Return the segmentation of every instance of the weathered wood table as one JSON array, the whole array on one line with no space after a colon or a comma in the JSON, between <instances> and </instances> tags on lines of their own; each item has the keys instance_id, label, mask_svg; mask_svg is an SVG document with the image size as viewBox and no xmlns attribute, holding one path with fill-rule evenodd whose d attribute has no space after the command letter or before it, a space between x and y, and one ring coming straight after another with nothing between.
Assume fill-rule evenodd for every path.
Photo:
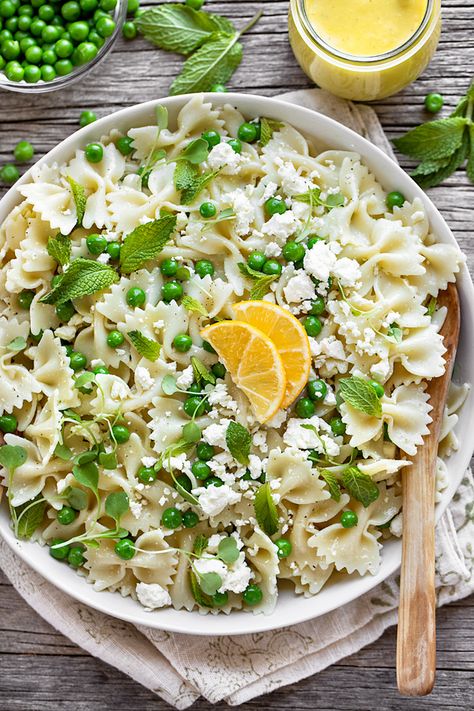
<instances>
[{"instance_id":1,"label":"weathered wood table","mask_svg":"<svg viewBox=\"0 0 474 711\"><path fill-rule=\"evenodd\" d=\"M143 711L169 708L166 704L124 675L91 657L55 631L30 609L0 573L0 711L127 711L131 708ZM438 672L436 689L431 696L422 700L402 699L397 693L394 667L395 653L395 631L389 631L376 643L316 676L242 706L244 710L268 708L318 709L322 711L364 710L391 711L415 711L423 709L472 709L474 677L474 597L441 610L438 619ZM164 95L181 62L179 57L157 51L145 41L139 39L130 43L119 41L114 52L93 76L67 90L35 97L10 93L0 93L0 164L11 160L12 149L18 140L26 138L33 142L39 157L77 129L80 111L87 108L102 116L126 106ZM430 67L416 83L397 96L377 103L375 107L388 135L394 136L428 118L423 109L423 97L430 91L441 91L449 109L467 88L474 74L474 0L443 0L444 26L438 51ZM232 89L275 96L286 90L309 87L309 83L294 59L288 43L286 18L288 3L280 0L255 2L248 0L209 1L207 6L243 25L261 6L266 14L244 39L245 51L243 63L231 83ZM474 209L474 189L463 172L459 172L441 187L432 190L430 194L451 227L468 258L471 271L474 267L474 248L470 240ZM200 701L195 707L203 711L214 707Z\"/></svg>"}]
</instances>

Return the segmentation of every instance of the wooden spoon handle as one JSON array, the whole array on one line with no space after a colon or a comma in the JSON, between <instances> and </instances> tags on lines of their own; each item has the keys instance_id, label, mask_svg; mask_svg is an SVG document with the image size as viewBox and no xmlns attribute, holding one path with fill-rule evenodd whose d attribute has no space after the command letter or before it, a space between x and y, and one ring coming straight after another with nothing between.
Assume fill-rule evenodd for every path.
<instances>
[{"instance_id":1,"label":"wooden spoon handle","mask_svg":"<svg viewBox=\"0 0 474 711\"><path fill-rule=\"evenodd\" d=\"M430 431L412 459L412 465L402 471L403 523L402 558L397 645L397 680L400 694L414 696L430 694L434 684L436 663L435 584L435 515L434 506L436 479L436 462L438 443L446 400L459 337L460 321L459 299L455 285L451 283L446 290L439 295L438 304L448 307L448 314L441 330L446 350L445 356L446 366L444 375L429 382L428 391L432 407Z\"/></svg>"}]
</instances>

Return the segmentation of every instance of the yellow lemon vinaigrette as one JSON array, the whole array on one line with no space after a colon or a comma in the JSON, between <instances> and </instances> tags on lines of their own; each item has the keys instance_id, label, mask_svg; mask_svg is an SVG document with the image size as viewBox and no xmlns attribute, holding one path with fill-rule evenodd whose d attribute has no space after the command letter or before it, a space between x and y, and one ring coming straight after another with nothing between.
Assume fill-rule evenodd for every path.
<instances>
[{"instance_id":1,"label":"yellow lemon vinaigrette","mask_svg":"<svg viewBox=\"0 0 474 711\"><path fill-rule=\"evenodd\" d=\"M438 42L441 25L441 0L290 0L289 21L290 42L296 58L307 75L321 87L341 97L356 100L375 100L394 94L415 80L425 68L434 54Z\"/></svg>"}]
</instances>

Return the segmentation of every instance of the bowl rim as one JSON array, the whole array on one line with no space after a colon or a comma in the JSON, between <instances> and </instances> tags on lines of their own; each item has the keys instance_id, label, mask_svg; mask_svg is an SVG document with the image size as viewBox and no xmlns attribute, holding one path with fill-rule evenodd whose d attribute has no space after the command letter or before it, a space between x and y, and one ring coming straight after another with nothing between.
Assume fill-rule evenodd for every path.
<instances>
[{"instance_id":1,"label":"bowl rim","mask_svg":"<svg viewBox=\"0 0 474 711\"><path fill-rule=\"evenodd\" d=\"M280 594L275 610L269 615L254 615L238 610L225 616L165 608L150 613L128 597L124 598L116 592L98 592L82 577L49 556L47 548L36 543L18 541L9 527L9 518L4 506L0 510L0 536L25 562L50 583L79 602L104 613L131 623L162 630L203 636L238 635L274 630L307 621L333 611L367 593L400 568L401 540L385 542L378 574L356 578L351 577L326 587L319 593L309 599L291 592L290 598L284 600L284 615L279 615ZM284 100L237 92L215 93L203 93L204 100L219 106L231 104L245 115L275 115L293 125L305 124L305 128L297 127L309 137L327 144L336 136L336 150L350 150L358 152L383 186L402 190L411 201L418 196L421 200L432 228L437 230L438 241L458 244L441 214L424 192L401 167L379 148L351 129L331 118L311 109ZM163 104L177 113L196 93L155 99L121 109L82 128L62 141L32 166L8 191L0 201L0 224L21 200L18 187L30 180L34 167L47 163L68 161L76 149L86 142L108 134L120 123L125 127L146 125L157 104ZM474 343L474 287L467 268L463 266L457 280L463 310L461 332L473 347ZM471 458L472 448L469 437L465 437L452 457L456 462L456 470L436 507L436 521L442 516L462 478ZM474 399L468 396L470 407L464 406L457 427L462 423L466 433L474 428ZM332 590L329 602L322 606L317 605L325 590ZM381 164L378 169L372 168L373 161ZM474 363L470 370L474 381Z\"/></svg>"}]
</instances>

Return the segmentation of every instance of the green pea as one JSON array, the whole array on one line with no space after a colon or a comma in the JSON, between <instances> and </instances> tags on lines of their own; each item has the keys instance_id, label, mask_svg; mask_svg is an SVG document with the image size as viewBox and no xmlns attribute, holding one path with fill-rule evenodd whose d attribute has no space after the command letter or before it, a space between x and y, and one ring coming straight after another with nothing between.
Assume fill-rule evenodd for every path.
<instances>
[{"instance_id":1,"label":"green pea","mask_svg":"<svg viewBox=\"0 0 474 711\"><path fill-rule=\"evenodd\" d=\"M340 417L332 417L329 423L332 431L336 436L341 436L345 433L346 429L346 425Z\"/></svg>"},{"instance_id":2,"label":"green pea","mask_svg":"<svg viewBox=\"0 0 474 711\"><path fill-rule=\"evenodd\" d=\"M112 437L117 444L121 444L125 443L129 440L130 436L130 431L126 426L122 425L113 425L112 428Z\"/></svg>"},{"instance_id":3,"label":"green pea","mask_svg":"<svg viewBox=\"0 0 474 711\"><path fill-rule=\"evenodd\" d=\"M261 589L258 585L254 584L250 584L243 593L242 597L244 601L247 605L252 606L259 604L263 598L263 593Z\"/></svg>"},{"instance_id":4,"label":"green pea","mask_svg":"<svg viewBox=\"0 0 474 711\"><path fill-rule=\"evenodd\" d=\"M208 201L202 203L199 208L200 215L204 218L211 218L215 216L217 212L217 209L213 202Z\"/></svg>"},{"instance_id":5,"label":"green pea","mask_svg":"<svg viewBox=\"0 0 474 711\"><path fill-rule=\"evenodd\" d=\"M217 131L213 130L209 130L202 133L202 138L207 141L210 150L221 142L221 136Z\"/></svg>"},{"instance_id":6,"label":"green pea","mask_svg":"<svg viewBox=\"0 0 474 711\"><path fill-rule=\"evenodd\" d=\"M188 267L179 266L176 273L176 278L180 281L188 281L191 277L191 273Z\"/></svg>"},{"instance_id":7,"label":"green pea","mask_svg":"<svg viewBox=\"0 0 474 711\"><path fill-rule=\"evenodd\" d=\"M139 8L140 3L139 0L127 0L127 13L128 15L132 15L136 13L136 12Z\"/></svg>"},{"instance_id":8,"label":"green pea","mask_svg":"<svg viewBox=\"0 0 474 711\"><path fill-rule=\"evenodd\" d=\"M183 408L186 414L190 417L198 417L203 415L206 409L206 402L201 397L197 396L190 396L184 401Z\"/></svg>"},{"instance_id":9,"label":"green pea","mask_svg":"<svg viewBox=\"0 0 474 711\"><path fill-rule=\"evenodd\" d=\"M67 557L67 561L71 567L76 568L83 566L86 560L83 554L83 548L79 546L72 546L69 551Z\"/></svg>"},{"instance_id":10,"label":"green pea","mask_svg":"<svg viewBox=\"0 0 474 711\"><path fill-rule=\"evenodd\" d=\"M393 210L394 207L403 207L405 200L405 196L401 192L397 191L393 191L387 194L386 200L386 204L388 209Z\"/></svg>"},{"instance_id":11,"label":"green pea","mask_svg":"<svg viewBox=\"0 0 474 711\"><path fill-rule=\"evenodd\" d=\"M132 287L127 291L126 296L126 301L129 306L135 307L142 307L145 303L146 299L146 295L144 290L139 287Z\"/></svg>"},{"instance_id":12,"label":"green pea","mask_svg":"<svg viewBox=\"0 0 474 711\"><path fill-rule=\"evenodd\" d=\"M98 119L97 118L96 114L92 111L88 110L85 110L81 112L79 122L80 126L83 127L88 125L96 121Z\"/></svg>"},{"instance_id":13,"label":"green pea","mask_svg":"<svg viewBox=\"0 0 474 711\"><path fill-rule=\"evenodd\" d=\"M198 459L192 464L191 469L192 472L197 479L206 480L211 474L211 469L207 463Z\"/></svg>"},{"instance_id":14,"label":"green pea","mask_svg":"<svg viewBox=\"0 0 474 711\"><path fill-rule=\"evenodd\" d=\"M0 431L5 434L10 433L14 433L17 429L18 423L17 419L14 415L10 414L5 414L0 416Z\"/></svg>"},{"instance_id":15,"label":"green pea","mask_svg":"<svg viewBox=\"0 0 474 711\"><path fill-rule=\"evenodd\" d=\"M61 59L56 62L54 66L55 70L59 76L65 76L73 71L73 66L72 62L68 59Z\"/></svg>"},{"instance_id":16,"label":"green pea","mask_svg":"<svg viewBox=\"0 0 474 711\"><path fill-rule=\"evenodd\" d=\"M208 342L207 341L203 341L202 344L202 348L207 352L214 354L216 354L216 352L212 345Z\"/></svg>"},{"instance_id":17,"label":"green pea","mask_svg":"<svg viewBox=\"0 0 474 711\"><path fill-rule=\"evenodd\" d=\"M64 19L70 22L73 22L79 18L81 13L81 8L78 2L75 2L74 0L70 0L63 4L61 8L61 14Z\"/></svg>"},{"instance_id":18,"label":"green pea","mask_svg":"<svg viewBox=\"0 0 474 711\"><path fill-rule=\"evenodd\" d=\"M292 545L289 539L281 538L275 541L275 545L277 546L277 555L280 559L288 557L292 550Z\"/></svg>"},{"instance_id":19,"label":"green pea","mask_svg":"<svg viewBox=\"0 0 474 711\"><path fill-rule=\"evenodd\" d=\"M54 68L54 67L48 64L44 64L41 68L41 76L44 81L52 81L56 76L56 72Z\"/></svg>"},{"instance_id":20,"label":"green pea","mask_svg":"<svg viewBox=\"0 0 474 711\"><path fill-rule=\"evenodd\" d=\"M15 8L15 4L9 0L2 0L0 3L0 17L4 18L8 18L12 17L15 13L16 9Z\"/></svg>"},{"instance_id":21,"label":"green pea","mask_svg":"<svg viewBox=\"0 0 474 711\"><path fill-rule=\"evenodd\" d=\"M46 25L43 29L41 34L41 38L44 42L48 43L52 43L56 41L60 36L61 32L60 28L53 25Z\"/></svg>"},{"instance_id":22,"label":"green pea","mask_svg":"<svg viewBox=\"0 0 474 711\"><path fill-rule=\"evenodd\" d=\"M88 63L94 59L97 55L98 51L98 47L92 42L88 41L86 42L81 42L75 49L72 56L72 61L75 66L80 66Z\"/></svg>"},{"instance_id":23,"label":"green pea","mask_svg":"<svg viewBox=\"0 0 474 711\"><path fill-rule=\"evenodd\" d=\"M242 141L252 143L257 140L258 132L257 127L254 123L245 122L239 126L238 133L238 138Z\"/></svg>"},{"instance_id":24,"label":"green pea","mask_svg":"<svg viewBox=\"0 0 474 711\"><path fill-rule=\"evenodd\" d=\"M61 543L65 543L64 539L56 538L51 541L49 551L52 557L58 560L65 560L69 554L70 546L63 546L60 548L54 549L53 546Z\"/></svg>"},{"instance_id":25,"label":"green pea","mask_svg":"<svg viewBox=\"0 0 474 711\"><path fill-rule=\"evenodd\" d=\"M87 160L92 163L98 163L102 161L103 157L103 148L101 144L97 143L89 143L85 149L85 155Z\"/></svg>"},{"instance_id":26,"label":"green pea","mask_svg":"<svg viewBox=\"0 0 474 711\"><path fill-rule=\"evenodd\" d=\"M318 317L310 315L305 318L303 322L303 325L308 335L308 336L315 337L319 335L322 329L322 323Z\"/></svg>"},{"instance_id":27,"label":"green pea","mask_svg":"<svg viewBox=\"0 0 474 711\"><path fill-rule=\"evenodd\" d=\"M196 452L198 459L205 462L210 460L215 455L215 451L213 446L205 442L201 442L197 445Z\"/></svg>"},{"instance_id":28,"label":"green pea","mask_svg":"<svg viewBox=\"0 0 474 711\"><path fill-rule=\"evenodd\" d=\"M179 528L182 524L182 514L177 508L173 507L169 507L163 511L161 519L161 524L169 529L174 529Z\"/></svg>"},{"instance_id":29,"label":"green pea","mask_svg":"<svg viewBox=\"0 0 474 711\"><path fill-rule=\"evenodd\" d=\"M134 39L137 35L137 28L134 22L129 20L123 23L122 28L122 35L126 40L130 40Z\"/></svg>"},{"instance_id":30,"label":"green pea","mask_svg":"<svg viewBox=\"0 0 474 711\"><path fill-rule=\"evenodd\" d=\"M183 489L188 492L191 492L192 488L192 483L188 476L184 474L180 474L176 479L176 485L178 485Z\"/></svg>"},{"instance_id":31,"label":"green pea","mask_svg":"<svg viewBox=\"0 0 474 711\"><path fill-rule=\"evenodd\" d=\"M30 16L28 15L21 15L18 19L18 29L21 31L28 31L30 28L32 20Z\"/></svg>"},{"instance_id":32,"label":"green pea","mask_svg":"<svg viewBox=\"0 0 474 711\"><path fill-rule=\"evenodd\" d=\"M109 374L109 372L108 368L104 365L98 365L93 368L92 371L95 374Z\"/></svg>"},{"instance_id":33,"label":"green pea","mask_svg":"<svg viewBox=\"0 0 474 711\"><path fill-rule=\"evenodd\" d=\"M72 39L77 42L80 42L86 39L89 33L89 26L87 22L81 21L80 20L70 24L68 28Z\"/></svg>"},{"instance_id":34,"label":"green pea","mask_svg":"<svg viewBox=\"0 0 474 711\"><path fill-rule=\"evenodd\" d=\"M86 242L88 250L91 254L95 255L99 255L106 251L107 247L107 241L105 236L97 234L92 234L87 237Z\"/></svg>"},{"instance_id":35,"label":"green pea","mask_svg":"<svg viewBox=\"0 0 474 711\"><path fill-rule=\"evenodd\" d=\"M322 296L317 296L316 299L311 302L310 315L318 316L324 313L326 307L324 299Z\"/></svg>"},{"instance_id":36,"label":"green pea","mask_svg":"<svg viewBox=\"0 0 474 711\"><path fill-rule=\"evenodd\" d=\"M38 66L32 65L27 65L24 69L24 80L28 83L35 83L41 79L41 71Z\"/></svg>"},{"instance_id":37,"label":"green pea","mask_svg":"<svg viewBox=\"0 0 474 711\"><path fill-rule=\"evenodd\" d=\"M140 481L145 484L149 484L154 482L157 478L157 474L153 467L148 467L142 466L138 471L137 475Z\"/></svg>"},{"instance_id":38,"label":"green pea","mask_svg":"<svg viewBox=\"0 0 474 711\"><path fill-rule=\"evenodd\" d=\"M4 71L7 79L13 82L19 82L23 80L24 76L24 69L19 63L15 61L11 61L5 66ZM15 179L9 181L4 177L2 182L8 182L12 183L16 181L19 177L18 170ZM16 170L15 166L11 166ZM1 172L0 175L1 178Z\"/></svg>"},{"instance_id":39,"label":"green pea","mask_svg":"<svg viewBox=\"0 0 474 711\"><path fill-rule=\"evenodd\" d=\"M11 185L16 182L19 178L19 172L15 165L11 164L5 164L0 170L0 181L6 184ZM9 77L6 71L7 78L13 81L15 81ZM22 72L22 78L23 76L23 69ZM18 78L17 81L21 81Z\"/></svg>"},{"instance_id":40,"label":"green pea","mask_svg":"<svg viewBox=\"0 0 474 711\"><path fill-rule=\"evenodd\" d=\"M43 48L42 59L43 63L45 63L51 66L53 66L57 61L57 56L54 50L53 49L49 49L45 50Z\"/></svg>"},{"instance_id":41,"label":"green pea","mask_svg":"<svg viewBox=\"0 0 474 711\"><path fill-rule=\"evenodd\" d=\"M34 18L31 23L30 28L30 30L31 34L37 37L40 37L45 27L46 27L46 23L38 18Z\"/></svg>"},{"instance_id":42,"label":"green pea","mask_svg":"<svg viewBox=\"0 0 474 711\"><path fill-rule=\"evenodd\" d=\"M21 309L28 310L30 307L36 292L29 290L24 290L18 294L17 300L19 305Z\"/></svg>"},{"instance_id":43,"label":"green pea","mask_svg":"<svg viewBox=\"0 0 474 711\"><path fill-rule=\"evenodd\" d=\"M309 398L314 402L322 402L325 398L327 394L327 387L326 383L322 380L318 379L318 380L309 381L307 385L307 389Z\"/></svg>"},{"instance_id":44,"label":"green pea","mask_svg":"<svg viewBox=\"0 0 474 711\"><path fill-rule=\"evenodd\" d=\"M3 56L5 60L10 61L16 59L20 54L20 45L18 41L13 39L6 39L1 43L0 47L0 51Z\"/></svg>"},{"instance_id":45,"label":"green pea","mask_svg":"<svg viewBox=\"0 0 474 711\"><path fill-rule=\"evenodd\" d=\"M235 153L240 154L242 150L242 145L240 140L238 139L231 139L228 141L228 145L233 149Z\"/></svg>"},{"instance_id":46,"label":"green pea","mask_svg":"<svg viewBox=\"0 0 474 711\"><path fill-rule=\"evenodd\" d=\"M68 322L76 312L76 311L71 301L66 301L56 307L56 315L58 316L59 320L64 322Z\"/></svg>"},{"instance_id":47,"label":"green pea","mask_svg":"<svg viewBox=\"0 0 474 711\"><path fill-rule=\"evenodd\" d=\"M308 398L304 397L296 402L295 410L298 417L306 419L312 417L315 413L315 406L312 400Z\"/></svg>"},{"instance_id":48,"label":"green pea","mask_svg":"<svg viewBox=\"0 0 474 711\"><path fill-rule=\"evenodd\" d=\"M305 254L305 249L303 245L294 241L288 241L284 246L282 252L284 258L288 261L293 262L297 262L303 259Z\"/></svg>"},{"instance_id":49,"label":"green pea","mask_svg":"<svg viewBox=\"0 0 474 711\"><path fill-rule=\"evenodd\" d=\"M68 506L64 506L57 512L57 518L58 522L62 525L68 525L72 523L75 519L78 513L72 508Z\"/></svg>"},{"instance_id":50,"label":"green pea","mask_svg":"<svg viewBox=\"0 0 474 711\"><path fill-rule=\"evenodd\" d=\"M130 155L133 151L133 139L127 136L122 136L116 141L116 146L120 153L125 156Z\"/></svg>"},{"instance_id":51,"label":"green pea","mask_svg":"<svg viewBox=\"0 0 474 711\"><path fill-rule=\"evenodd\" d=\"M97 30L91 30L89 34L88 41L93 43L98 49L102 47L105 43L105 39L99 35L96 31Z\"/></svg>"},{"instance_id":52,"label":"green pea","mask_svg":"<svg viewBox=\"0 0 474 711\"><path fill-rule=\"evenodd\" d=\"M264 208L268 215L272 216L276 214L284 214L288 209L286 204L281 197L274 196L267 199L264 204Z\"/></svg>"},{"instance_id":53,"label":"green pea","mask_svg":"<svg viewBox=\"0 0 474 711\"><path fill-rule=\"evenodd\" d=\"M204 486L207 488L211 486L219 487L224 485L224 483L220 478L213 476L212 476L205 480L204 481Z\"/></svg>"},{"instance_id":54,"label":"green pea","mask_svg":"<svg viewBox=\"0 0 474 711\"><path fill-rule=\"evenodd\" d=\"M191 510L188 510L182 514L182 522L185 528L192 528L197 525L199 521L199 517L197 513Z\"/></svg>"},{"instance_id":55,"label":"green pea","mask_svg":"<svg viewBox=\"0 0 474 711\"><path fill-rule=\"evenodd\" d=\"M215 606L217 607L221 607L227 604L228 602L228 594L225 590L224 592L217 592L212 596L212 600Z\"/></svg>"},{"instance_id":56,"label":"green pea","mask_svg":"<svg viewBox=\"0 0 474 711\"><path fill-rule=\"evenodd\" d=\"M42 20L46 22L51 22L55 16L55 11L53 5L45 4L38 8L38 17Z\"/></svg>"},{"instance_id":57,"label":"green pea","mask_svg":"<svg viewBox=\"0 0 474 711\"><path fill-rule=\"evenodd\" d=\"M261 272L267 260L267 259L264 253L260 251L254 251L247 257L247 263L250 268Z\"/></svg>"},{"instance_id":58,"label":"green pea","mask_svg":"<svg viewBox=\"0 0 474 711\"><path fill-rule=\"evenodd\" d=\"M75 372L84 368L87 364L87 358L83 353L79 352L72 352L69 358L69 364L71 368Z\"/></svg>"},{"instance_id":59,"label":"green pea","mask_svg":"<svg viewBox=\"0 0 474 711\"><path fill-rule=\"evenodd\" d=\"M98 0L79 0L79 3L82 10L85 14L90 14L94 12L97 8L99 3L98 4Z\"/></svg>"},{"instance_id":60,"label":"green pea","mask_svg":"<svg viewBox=\"0 0 474 711\"><path fill-rule=\"evenodd\" d=\"M169 303L173 300L177 301L182 297L183 293L183 287L179 282L175 281L171 281L166 283L162 285L162 298L165 303Z\"/></svg>"},{"instance_id":61,"label":"green pea","mask_svg":"<svg viewBox=\"0 0 474 711\"><path fill-rule=\"evenodd\" d=\"M198 275L202 278L208 275L213 276L215 269L213 263L209 260L204 259L196 261L195 270Z\"/></svg>"},{"instance_id":62,"label":"green pea","mask_svg":"<svg viewBox=\"0 0 474 711\"><path fill-rule=\"evenodd\" d=\"M125 340L123 335L120 331L116 330L111 330L107 336L107 345L112 348L117 348L121 346Z\"/></svg>"},{"instance_id":63,"label":"green pea","mask_svg":"<svg viewBox=\"0 0 474 711\"><path fill-rule=\"evenodd\" d=\"M112 260L118 260L120 256L121 246L118 242L109 242L107 245L107 252L110 256Z\"/></svg>"},{"instance_id":64,"label":"green pea","mask_svg":"<svg viewBox=\"0 0 474 711\"><path fill-rule=\"evenodd\" d=\"M379 382L374 380L370 380L369 382L372 386L375 391L378 398L382 398L385 392L383 387Z\"/></svg>"},{"instance_id":65,"label":"green pea","mask_svg":"<svg viewBox=\"0 0 474 711\"><path fill-rule=\"evenodd\" d=\"M427 111L431 113L435 113L439 112L442 108L444 104L444 99L442 95L438 93L429 93L424 100L424 104Z\"/></svg>"},{"instance_id":66,"label":"green pea","mask_svg":"<svg viewBox=\"0 0 474 711\"><path fill-rule=\"evenodd\" d=\"M113 19L107 16L108 17L100 17L96 24L96 29L99 35L105 38L110 36L114 33L116 25Z\"/></svg>"},{"instance_id":67,"label":"green pea","mask_svg":"<svg viewBox=\"0 0 474 711\"><path fill-rule=\"evenodd\" d=\"M282 271L282 265L275 259L268 259L263 266L262 271L264 274L271 275L279 276Z\"/></svg>"},{"instance_id":68,"label":"green pea","mask_svg":"<svg viewBox=\"0 0 474 711\"><path fill-rule=\"evenodd\" d=\"M166 258L160 265L160 270L163 275L170 277L175 276L178 270L179 264L176 259L172 258Z\"/></svg>"},{"instance_id":69,"label":"green pea","mask_svg":"<svg viewBox=\"0 0 474 711\"><path fill-rule=\"evenodd\" d=\"M28 48L36 45L36 41L33 37L29 36L27 36L27 37L20 40L20 47L23 53L25 53Z\"/></svg>"},{"instance_id":70,"label":"green pea","mask_svg":"<svg viewBox=\"0 0 474 711\"><path fill-rule=\"evenodd\" d=\"M127 538L123 538L116 543L114 547L115 552L117 556L124 560L130 560L134 557L135 553L135 546L132 540Z\"/></svg>"},{"instance_id":71,"label":"green pea","mask_svg":"<svg viewBox=\"0 0 474 711\"><path fill-rule=\"evenodd\" d=\"M26 163L34 157L35 150L31 144L27 141L19 141L16 145L13 154L16 160L20 163Z\"/></svg>"},{"instance_id":72,"label":"green pea","mask_svg":"<svg viewBox=\"0 0 474 711\"><path fill-rule=\"evenodd\" d=\"M216 363L211 366L211 370L214 376L219 379L224 379L226 373L226 369L224 365L221 363Z\"/></svg>"},{"instance_id":73,"label":"green pea","mask_svg":"<svg viewBox=\"0 0 474 711\"><path fill-rule=\"evenodd\" d=\"M176 350L183 353L189 351L192 346L192 339L189 335L185 334L177 334L173 340L173 345Z\"/></svg>"},{"instance_id":74,"label":"green pea","mask_svg":"<svg viewBox=\"0 0 474 711\"><path fill-rule=\"evenodd\" d=\"M340 520L341 525L345 528L351 528L356 526L358 522L358 517L355 512L351 510L347 510L342 513Z\"/></svg>"}]
</instances>

